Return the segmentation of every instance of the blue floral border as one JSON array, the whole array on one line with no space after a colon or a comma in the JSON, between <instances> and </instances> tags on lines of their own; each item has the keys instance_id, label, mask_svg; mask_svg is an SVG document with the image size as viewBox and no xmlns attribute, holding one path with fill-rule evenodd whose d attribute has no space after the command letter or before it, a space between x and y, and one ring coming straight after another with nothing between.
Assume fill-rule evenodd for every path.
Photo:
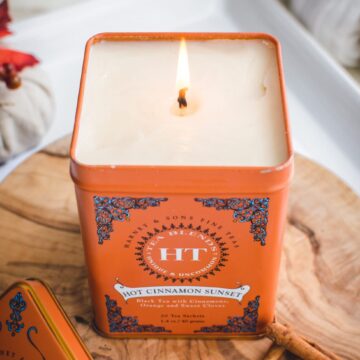
<instances>
[{"instance_id":1,"label":"blue floral border","mask_svg":"<svg viewBox=\"0 0 360 360\"><path fill-rule=\"evenodd\" d=\"M254 240L260 242L262 246L266 246L266 241L267 231L266 231L268 220L268 211L270 198L266 197L267 198L230 198L226 199L216 198L195 198L194 200L203 204L204 207L213 207L217 210L233 210L233 218L235 222L251 222L250 231L253 235Z\"/></svg>"},{"instance_id":2,"label":"blue floral border","mask_svg":"<svg viewBox=\"0 0 360 360\"><path fill-rule=\"evenodd\" d=\"M229 317L226 325L217 325L201 327L200 330L194 331L197 333L237 333L252 332L256 332L257 328L258 313L258 309L260 304L260 296L256 296L255 299L248 302L248 306L244 310L243 316L239 316Z\"/></svg>"},{"instance_id":3,"label":"blue floral border","mask_svg":"<svg viewBox=\"0 0 360 360\"><path fill-rule=\"evenodd\" d=\"M10 308L12 311L10 315L10 319L6 320L6 324L9 332L10 332L12 336L15 336L16 334L21 332L21 331L24 327L24 323L22 323L22 318L21 313L26 310L27 305L23 297L21 292L17 292L17 293L14 297L10 299L9 304Z\"/></svg>"},{"instance_id":4,"label":"blue floral border","mask_svg":"<svg viewBox=\"0 0 360 360\"><path fill-rule=\"evenodd\" d=\"M166 329L162 326L146 325L139 324L136 316L123 316L122 313L121 307L118 306L116 300L111 299L109 295L105 295L107 312L107 316L109 325L110 332L128 333L135 332L139 333L147 332L166 333L170 333L171 331Z\"/></svg>"},{"instance_id":5,"label":"blue floral border","mask_svg":"<svg viewBox=\"0 0 360 360\"><path fill-rule=\"evenodd\" d=\"M110 233L113 232L113 221L118 221L122 222L130 218L130 209L139 209L144 210L150 207L155 207L160 206L160 203L169 200L166 198L158 198L146 197L142 198L126 197L117 197L95 196L93 198L95 208L98 239L98 244L103 244L104 240L110 240Z\"/></svg>"}]
</instances>

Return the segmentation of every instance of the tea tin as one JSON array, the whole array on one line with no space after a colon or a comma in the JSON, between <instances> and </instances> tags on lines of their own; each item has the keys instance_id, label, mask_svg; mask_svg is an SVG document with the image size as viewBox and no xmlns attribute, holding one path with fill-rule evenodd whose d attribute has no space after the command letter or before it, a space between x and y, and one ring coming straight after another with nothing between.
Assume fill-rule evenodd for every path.
<instances>
[{"instance_id":1,"label":"tea tin","mask_svg":"<svg viewBox=\"0 0 360 360\"><path fill-rule=\"evenodd\" d=\"M289 182L293 172L293 155L288 120L279 41L266 34L233 33L219 34L127 34L115 33L97 35L90 39L86 48L75 125L71 148L71 175L74 180L86 260L88 268L90 292L95 315L94 324L99 333L113 337L181 336L190 337L232 337L261 335L266 324L273 322L283 233L285 221ZM272 42L276 48L288 151L286 162L273 167L150 166L110 166L84 165L76 160L76 149L87 67L91 45L99 41L179 41L184 36L187 40L228 39L261 39Z\"/></svg>"}]
</instances>

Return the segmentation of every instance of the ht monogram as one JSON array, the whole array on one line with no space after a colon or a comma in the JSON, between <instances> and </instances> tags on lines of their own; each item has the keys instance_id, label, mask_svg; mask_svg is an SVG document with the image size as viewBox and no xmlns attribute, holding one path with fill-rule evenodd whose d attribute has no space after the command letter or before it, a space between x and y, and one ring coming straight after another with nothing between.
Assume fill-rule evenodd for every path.
<instances>
[{"instance_id":1,"label":"ht monogram","mask_svg":"<svg viewBox=\"0 0 360 360\"><path fill-rule=\"evenodd\" d=\"M160 255L161 261L168 261L168 257L172 257L173 262L174 261L183 261L183 255L186 253L191 252L192 256L192 261L201 261L199 260L200 252L202 251L207 252L207 248L175 248L171 249L167 248L160 248ZM170 250L171 252L168 251Z\"/></svg>"}]
</instances>

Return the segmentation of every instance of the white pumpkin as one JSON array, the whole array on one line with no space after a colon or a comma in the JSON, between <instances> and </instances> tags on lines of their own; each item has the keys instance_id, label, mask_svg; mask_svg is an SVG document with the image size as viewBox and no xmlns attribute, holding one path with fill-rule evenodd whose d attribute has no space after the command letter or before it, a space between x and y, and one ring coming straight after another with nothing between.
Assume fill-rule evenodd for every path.
<instances>
[{"instance_id":1,"label":"white pumpkin","mask_svg":"<svg viewBox=\"0 0 360 360\"><path fill-rule=\"evenodd\" d=\"M0 163L4 162L16 155L38 144L52 123L54 106L53 102L53 98L48 78L45 72L41 69L39 65L23 69L19 74L22 82L19 88L12 90L7 88L4 82L0 82Z\"/></svg>"}]
</instances>

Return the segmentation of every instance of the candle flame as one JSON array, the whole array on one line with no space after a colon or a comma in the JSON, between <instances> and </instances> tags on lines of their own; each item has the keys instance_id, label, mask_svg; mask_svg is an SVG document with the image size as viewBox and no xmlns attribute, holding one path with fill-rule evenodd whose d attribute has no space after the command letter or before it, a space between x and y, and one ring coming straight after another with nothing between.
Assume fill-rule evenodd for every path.
<instances>
[{"instance_id":1,"label":"candle flame","mask_svg":"<svg viewBox=\"0 0 360 360\"><path fill-rule=\"evenodd\" d=\"M180 43L177 72L176 81L176 87L179 92L179 97L178 101L179 103L179 107L186 107L186 103L185 94L189 87L190 83L190 79L188 59L187 50L185 39L182 39Z\"/></svg>"}]
</instances>

